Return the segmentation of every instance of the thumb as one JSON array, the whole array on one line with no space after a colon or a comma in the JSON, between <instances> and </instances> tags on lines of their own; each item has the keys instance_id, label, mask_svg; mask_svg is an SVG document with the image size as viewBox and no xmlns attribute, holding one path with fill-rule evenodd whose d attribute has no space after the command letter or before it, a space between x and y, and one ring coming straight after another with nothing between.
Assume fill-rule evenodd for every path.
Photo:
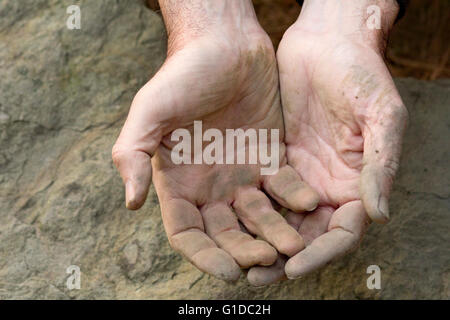
<instances>
[{"instance_id":1,"label":"thumb","mask_svg":"<svg viewBox=\"0 0 450 320\"><path fill-rule=\"evenodd\" d=\"M151 159L160 143L162 135L161 132L161 125L159 125L156 117L158 106L154 103L158 101L149 84L141 89L134 99L124 126L113 148L112 153L113 161L119 172L125 185L126 197L126 207L131 210L138 210L145 202L151 181L152 172Z\"/></svg>"},{"instance_id":2,"label":"thumb","mask_svg":"<svg viewBox=\"0 0 450 320\"><path fill-rule=\"evenodd\" d=\"M361 198L365 209L370 218L377 223L387 223L390 217L388 201L390 192L397 169L398 169L403 135L407 124L408 114L393 83L394 88L392 93L384 98L379 98L375 104L371 107L370 113L364 121L363 130L364 144L363 167L361 174L360 187Z\"/></svg>"}]
</instances>

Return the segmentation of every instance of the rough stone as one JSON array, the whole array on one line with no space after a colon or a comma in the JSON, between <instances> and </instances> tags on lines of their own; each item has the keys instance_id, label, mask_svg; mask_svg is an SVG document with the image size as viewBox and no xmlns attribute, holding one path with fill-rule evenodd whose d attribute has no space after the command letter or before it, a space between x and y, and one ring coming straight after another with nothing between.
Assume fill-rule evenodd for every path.
<instances>
[{"instance_id":1,"label":"rough stone","mask_svg":"<svg viewBox=\"0 0 450 320\"><path fill-rule=\"evenodd\" d=\"M177 298L216 299L294 299L373 298L394 299L417 298L450 299L450 270L449 137L450 80L427 82L400 78L397 83L411 116L400 170L391 201L392 222L384 227L372 225L359 250L300 280L285 282L263 288L251 288L243 278L235 284L228 284L200 272L169 248L162 224L156 194L152 188L144 209L129 213L124 207L124 193L120 178L111 161L111 149L125 118L134 94L158 68L164 60L166 38L161 18L143 6L143 1L116 0L79 1L82 13L82 30L68 30L66 9L73 1L47 0L1 0L0 5L0 299L173 299ZM368 290L366 268L373 263L381 267L382 290ZM66 289L67 269L69 265L78 265L82 271L80 291Z\"/></svg>"}]
</instances>

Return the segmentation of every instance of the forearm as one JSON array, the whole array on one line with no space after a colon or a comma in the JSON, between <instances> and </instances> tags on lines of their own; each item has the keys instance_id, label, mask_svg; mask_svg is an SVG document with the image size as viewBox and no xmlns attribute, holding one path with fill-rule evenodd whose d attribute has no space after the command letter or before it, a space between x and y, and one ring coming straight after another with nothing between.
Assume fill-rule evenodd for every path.
<instances>
[{"instance_id":1,"label":"forearm","mask_svg":"<svg viewBox=\"0 0 450 320\"><path fill-rule=\"evenodd\" d=\"M341 35L354 38L358 41L375 46L383 50L389 33L393 26L399 11L398 1L394 0L367 0L347 1L325 0L305 0L300 16L296 24L302 28L310 32ZM375 24L378 13L374 10L379 10L379 27Z\"/></svg>"},{"instance_id":2,"label":"forearm","mask_svg":"<svg viewBox=\"0 0 450 320\"><path fill-rule=\"evenodd\" d=\"M159 0L169 39L169 45L180 45L189 40L209 34L215 34L218 36L226 38L234 38L244 36L248 36L261 30L257 20L251 0Z\"/></svg>"}]
</instances>

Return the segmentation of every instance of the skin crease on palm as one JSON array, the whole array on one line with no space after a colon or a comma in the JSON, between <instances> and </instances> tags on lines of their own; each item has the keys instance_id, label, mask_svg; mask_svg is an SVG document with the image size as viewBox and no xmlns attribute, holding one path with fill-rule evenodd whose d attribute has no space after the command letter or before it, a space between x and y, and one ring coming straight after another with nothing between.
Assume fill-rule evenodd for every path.
<instances>
[{"instance_id":1,"label":"skin crease on palm","mask_svg":"<svg viewBox=\"0 0 450 320\"><path fill-rule=\"evenodd\" d=\"M368 0L356 2L333 2L326 0L306 1L300 18L285 34L277 54L285 126L288 163L293 166L303 179L320 194L320 204L314 212L304 214L288 213L287 220L302 236L307 247L291 259L280 256L276 264L270 267L253 267L248 274L249 281L255 285L266 285L284 278L298 278L323 266L330 261L357 247L371 219L384 224L389 219L388 196L399 161L401 142L407 119L407 113L383 59L384 46L383 37L387 35L396 17L397 7L395 2ZM373 3L382 7L382 30L366 31L364 10Z\"/></svg>"},{"instance_id":2,"label":"skin crease on palm","mask_svg":"<svg viewBox=\"0 0 450 320\"><path fill-rule=\"evenodd\" d=\"M144 203L152 177L160 202L163 221L171 246L201 270L224 280L236 280L240 275L240 268L248 268L255 265L271 266L277 259L277 251L291 257L304 248L303 238L273 208L263 189L282 205L298 213L315 209L319 200L318 194L302 181L296 171L287 165L283 123L279 91L276 58L270 40L258 24L250 1L218 0L165 0L160 2L169 37L168 57L161 69L137 94L132 104L127 120L113 149L113 158L125 184L127 208L138 209ZM261 176L259 165L174 165L169 154L175 143L171 139L171 133L178 128L185 128L192 132L194 120L202 120L203 129L216 128L223 132L227 129L246 128L280 129L280 170L273 176ZM257 240L246 231L264 240Z\"/></svg>"}]
</instances>

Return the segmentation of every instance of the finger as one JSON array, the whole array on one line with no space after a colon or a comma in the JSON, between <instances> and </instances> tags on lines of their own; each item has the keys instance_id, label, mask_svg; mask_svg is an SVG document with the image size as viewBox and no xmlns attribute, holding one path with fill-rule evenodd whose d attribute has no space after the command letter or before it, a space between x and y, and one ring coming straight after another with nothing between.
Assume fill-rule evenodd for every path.
<instances>
[{"instance_id":1,"label":"finger","mask_svg":"<svg viewBox=\"0 0 450 320\"><path fill-rule=\"evenodd\" d=\"M174 249L182 254L193 264L199 269L220 279L228 281L233 281L238 279L240 275L240 268L229 254L223 250L217 247L213 240L204 233L204 228L201 214L195 206L186 200L178 199L173 199L166 202L164 198L161 202L161 208L164 225L168 236L169 242Z\"/></svg>"},{"instance_id":2,"label":"finger","mask_svg":"<svg viewBox=\"0 0 450 320\"><path fill-rule=\"evenodd\" d=\"M388 200L394 177L398 168L403 136L407 123L408 113L402 102L400 97L394 87L389 95L379 98L372 107L373 111L367 118L363 127L364 146L363 165L360 184L361 199L368 214L373 221L380 223L385 223L390 219L389 211Z\"/></svg>"},{"instance_id":3,"label":"finger","mask_svg":"<svg viewBox=\"0 0 450 320\"><path fill-rule=\"evenodd\" d=\"M125 185L126 201L126 207L131 210L136 210L140 208L145 201L149 188L152 174L151 161L149 154L140 151L123 149L115 146L113 150L113 160L120 174Z\"/></svg>"},{"instance_id":4,"label":"finger","mask_svg":"<svg viewBox=\"0 0 450 320\"><path fill-rule=\"evenodd\" d=\"M280 169L276 174L267 176L264 181L264 189L280 204L285 207L290 209L295 212L311 211L316 208L320 200L317 192L312 189L309 185L302 181L298 173L291 167L286 165Z\"/></svg>"},{"instance_id":5,"label":"finger","mask_svg":"<svg viewBox=\"0 0 450 320\"><path fill-rule=\"evenodd\" d=\"M332 213L332 208L320 207L311 213L303 214L290 211L286 214L285 219L294 229L298 230L304 241L306 246L310 245L314 239L326 232ZM286 276L284 268L288 257L280 255L274 265L267 267L261 267L257 266L251 268L247 276L247 278L250 284L256 286L263 286L272 284L282 280L286 279Z\"/></svg>"},{"instance_id":6,"label":"finger","mask_svg":"<svg viewBox=\"0 0 450 320\"><path fill-rule=\"evenodd\" d=\"M303 214L290 211L286 214L285 219L294 229L298 230L304 241L306 246L310 245L314 239L326 232L332 213L332 208L320 207L311 213ZM252 267L248 273L247 278L250 284L256 286L263 286L272 284L285 279L286 277L284 268L288 257L280 255L274 265L267 267Z\"/></svg>"},{"instance_id":7,"label":"finger","mask_svg":"<svg viewBox=\"0 0 450 320\"><path fill-rule=\"evenodd\" d=\"M215 242L218 246L230 254L242 268L248 268L254 265L261 265L266 266L271 265L276 261L277 255L277 251L265 241L255 239L250 235L241 231L237 217L226 204L219 203L202 208L201 212L203 217L206 232Z\"/></svg>"},{"instance_id":8,"label":"finger","mask_svg":"<svg viewBox=\"0 0 450 320\"><path fill-rule=\"evenodd\" d=\"M126 197L126 205L129 210L137 210L144 204L151 181L152 172L151 163L151 157L155 152L161 140L162 133L159 125L152 116L151 110L156 110L153 105L148 105L158 100L153 97L154 91L149 89L149 85L139 92L133 101L128 117L114 146L112 152L112 156L114 163L119 171L125 185Z\"/></svg>"},{"instance_id":9,"label":"finger","mask_svg":"<svg viewBox=\"0 0 450 320\"><path fill-rule=\"evenodd\" d=\"M259 235L273 245L281 253L291 256L298 252L304 248L303 240L296 230L291 227L281 215L272 208L269 200L264 193L254 188L240 188L237 193L233 206L237 214L239 219L251 233Z\"/></svg>"},{"instance_id":10,"label":"finger","mask_svg":"<svg viewBox=\"0 0 450 320\"><path fill-rule=\"evenodd\" d=\"M305 242L306 246L310 245L316 238L327 232L328 226L334 210L330 207L319 207L314 211L305 215L305 217L302 222L298 229L298 231L302 237Z\"/></svg>"},{"instance_id":11,"label":"finger","mask_svg":"<svg viewBox=\"0 0 450 320\"><path fill-rule=\"evenodd\" d=\"M285 279L286 279L284 268L287 258L286 256L279 254L275 264L267 267L257 266L251 268L248 273L247 278L250 284L257 287L269 285ZM285 217L288 224L296 230L298 230L304 219L306 215L301 213L297 213L290 211L288 211Z\"/></svg>"},{"instance_id":12,"label":"finger","mask_svg":"<svg viewBox=\"0 0 450 320\"><path fill-rule=\"evenodd\" d=\"M342 206L334 212L329 224L327 232L314 240L310 245L286 262L285 270L287 277L290 279L298 278L317 269L322 267L329 262L334 259L345 254L349 251L357 247L364 233L369 221L361 201L353 201Z\"/></svg>"},{"instance_id":13,"label":"finger","mask_svg":"<svg viewBox=\"0 0 450 320\"><path fill-rule=\"evenodd\" d=\"M286 277L284 269L287 258L286 256L279 255L276 261L273 265L266 267L256 266L251 268L247 274L247 278L250 284L257 287L269 285L285 279Z\"/></svg>"}]
</instances>

